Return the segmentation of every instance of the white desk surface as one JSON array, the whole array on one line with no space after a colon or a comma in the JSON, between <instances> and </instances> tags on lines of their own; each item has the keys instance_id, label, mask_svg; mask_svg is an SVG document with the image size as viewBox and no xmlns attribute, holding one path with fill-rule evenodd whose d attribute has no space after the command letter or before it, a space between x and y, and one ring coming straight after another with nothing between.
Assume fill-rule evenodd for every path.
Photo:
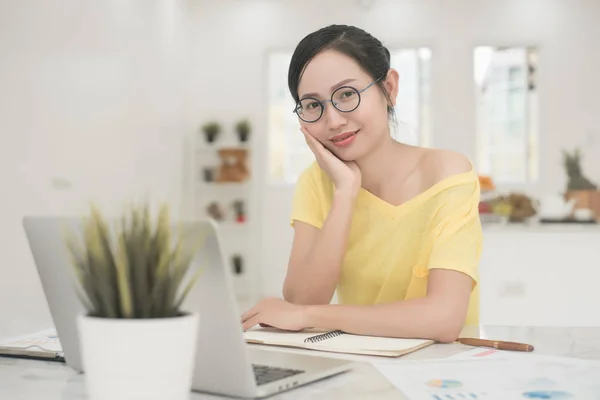
<instances>
[{"instance_id":1,"label":"white desk surface","mask_svg":"<svg viewBox=\"0 0 600 400\"><path fill-rule=\"evenodd\" d=\"M75 400L86 399L83 375L77 373L62 363L8 358L0 358L0 399L15 400ZM316 398L329 399L405 399L401 392L393 386L371 365L370 361L378 358L342 355L335 354L334 357L343 357L359 361L352 371L270 397L270 399L312 399ZM539 354L574 357L586 359L600 359L600 328L520 327L486 327L482 329L481 336L492 339L523 342L535 345L535 352ZM406 360L441 359L467 350L471 348L454 342L453 344L436 344L398 359L397 363ZM223 397L192 393L189 400L210 399L218 399ZM273 351L300 351L306 354L305 350L281 349L269 348ZM478 336L478 333L470 332L470 336Z\"/></svg>"}]
</instances>

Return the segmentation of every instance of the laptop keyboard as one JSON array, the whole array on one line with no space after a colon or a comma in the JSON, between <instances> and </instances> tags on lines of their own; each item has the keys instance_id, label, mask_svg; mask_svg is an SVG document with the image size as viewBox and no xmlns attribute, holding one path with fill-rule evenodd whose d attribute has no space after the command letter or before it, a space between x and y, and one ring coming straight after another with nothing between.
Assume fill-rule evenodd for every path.
<instances>
[{"instance_id":1,"label":"laptop keyboard","mask_svg":"<svg viewBox=\"0 0 600 400\"><path fill-rule=\"evenodd\" d=\"M302 373L305 371L300 370L281 368L263 365L259 365L253 364L254 373L257 385L261 385Z\"/></svg>"}]
</instances>

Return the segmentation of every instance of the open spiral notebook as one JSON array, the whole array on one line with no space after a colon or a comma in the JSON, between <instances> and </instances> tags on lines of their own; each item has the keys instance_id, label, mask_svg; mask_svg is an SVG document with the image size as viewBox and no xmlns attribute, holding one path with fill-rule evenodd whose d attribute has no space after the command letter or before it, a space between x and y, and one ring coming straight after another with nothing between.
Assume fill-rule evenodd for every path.
<instances>
[{"instance_id":1,"label":"open spiral notebook","mask_svg":"<svg viewBox=\"0 0 600 400\"><path fill-rule=\"evenodd\" d=\"M281 330L274 328L254 328L244 332L244 338L247 343L256 344L298 348L321 351L365 355L369 355L389 357L398 357L415 351L433 344L434 340L420 339L412 339L366 336L350 334L339 331L305 330L298 332Z\"/></svg>"}]
</instances>

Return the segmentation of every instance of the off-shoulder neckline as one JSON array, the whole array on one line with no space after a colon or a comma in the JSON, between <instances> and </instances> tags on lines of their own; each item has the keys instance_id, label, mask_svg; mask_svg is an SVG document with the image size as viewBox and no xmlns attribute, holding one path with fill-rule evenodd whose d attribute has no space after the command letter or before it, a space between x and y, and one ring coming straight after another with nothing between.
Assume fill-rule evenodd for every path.
<instances>
[{"instance_id":1,"label":"off-shoulder neckline","mask_svg":"<svg viewBox=\"0 0 600 400\"><path fill-rule=\"evenodd\" d=\"M471 168L467 171L450 175L438 181L424 190L407 200L397 205L392 204L384 200L365 189L361 188L359 192L359 201L373 201L385 208L396 212L410 208L427 200L447 189L459 185L469 183L474 181L478 182L478 176L472 163L471 164Z\"/></svg>"}]
</instances>

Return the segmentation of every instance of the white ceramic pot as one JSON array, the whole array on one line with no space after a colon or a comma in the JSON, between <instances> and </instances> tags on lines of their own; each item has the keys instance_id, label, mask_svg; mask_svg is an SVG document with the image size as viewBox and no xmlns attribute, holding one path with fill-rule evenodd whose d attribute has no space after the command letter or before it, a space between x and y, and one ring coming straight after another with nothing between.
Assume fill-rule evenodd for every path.
<instances>
[{"instance_id":1,"label":"white ceramic pot","mask_svg":"<svg viewBox=\"0 0 600 400\"><path fill-rule=\"evenodd\" d=\"M111 319L80 316L78 320L82 361L89 400L182 400L190 397L195 358L199 318L198 314L187 314L181 317L148 319Z\"/></svg>"}]
</instances>

